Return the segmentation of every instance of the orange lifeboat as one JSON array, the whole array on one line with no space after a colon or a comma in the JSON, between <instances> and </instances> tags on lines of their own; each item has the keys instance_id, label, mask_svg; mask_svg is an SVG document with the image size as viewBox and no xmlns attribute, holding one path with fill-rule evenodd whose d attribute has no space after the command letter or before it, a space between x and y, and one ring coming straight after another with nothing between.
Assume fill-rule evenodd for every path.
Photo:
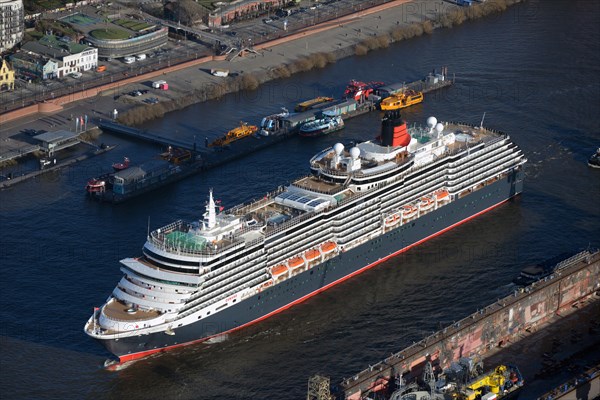
<instances>
[{"instance_id":1,"label":"orange lifeboat","mask_svg":"<svg viewBox=\"0 0 600 400\"><path fill-rule=\"evenodd\" d=\"M271 279L267 281L260 286L259 291L265 290L266 289L272 286L273 286L273 279L272 281Z\"/></svg>"},{"instance_id":2,"label":"orange lifeboat","mask_svg":"<svg viewBox=\"0 0 600 400\"><path fill-rule=\"evenodd\" d=\"M402 208L402 215L404 219L408 219L412 217L417 213L417 209L415 206L411 205L404 205Z\"/></svg>"},{"instance_id":3,"label":"orange lifeboat","mask_svg":"<svg viewBox=\"0 0 600 400\"><path fill-rule=\"evenodd\" d=\"M314 260L319 258L321 254L319 250L317 249L311 249L306 252L305 255L306 260L310 262L310 261L314 261Z\"/></svg>"},{"instance_id":4,"label":"orange lifeboat","mask_svg":"<svg viewBox=\"0 0 600 400\"><path fill-rule=\"evenodd\" d=\"M444 189L440 189L434 193L437 200L438 201L448 200L449 198L449 193L448 191Z\"/></svg>"},{"instance_id":5,"label":"orange lifeboat","mask_svg":"<svg viewBox=\"0 0 600 400\"><path fill-rule=\"evenodd\" d=\"M325 242L321 247L321 251L323 254L327 254L335 250L337 246L336 243L332 242Z\"/></svg>"},{"instance_id":6,"label":"orange lifeboat","mask_svg":"<svg viewBox=\"0 0 600 400\"><path fill-rule=\"evenodd\" d=\"M420 202L419 204L419 208L420 206L421 210L427 210L433 207L434 205L434 201L431 197L427 196L423 197L422 197Z\"/></svg>"},{"instance_id":7,"label":"orange lifeboat","mask_svg":"<svg viewBox=\"0 0 600 400\"><path fill-rule=\"evenodd\" d=\"M287 266L283 265L278 265L272 268L271 269L271 275L275 278L276 278L287 273L289 271L288 270Z\"/></svg>"},{"instance_id":8,"label":"orange lifeboat","mask_svg":"<svg viewBox=\"0 0 600 400\"><path fill-rule=\"evenodd\" d=\"M386 226L392 226L396 224L400 221L400 218L398 214L394 214L387 217L384 222Z\"/></svg>"},{"instance_id":9,"label":"orange lifeboat","mask_svg":"<svg viewBox=\"0 0 600 400\"><path fill-rule=\"evenodd\" d=\"M300 257L295 257L288 261L288 265L290 269L295 269L299 267L304 265L304 259Z\"/></svg>"}]
</instances>

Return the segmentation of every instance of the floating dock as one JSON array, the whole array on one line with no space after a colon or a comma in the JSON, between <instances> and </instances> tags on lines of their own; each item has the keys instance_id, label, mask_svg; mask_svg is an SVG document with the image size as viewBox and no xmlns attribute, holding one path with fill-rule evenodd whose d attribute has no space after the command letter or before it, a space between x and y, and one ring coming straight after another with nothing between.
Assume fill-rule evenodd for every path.
<instances>
[{"instance_id":1,"label":"floating dock","mask_svg":"<svg viewBox=\"0 0 600 400\"><path fill-rule=\"evenodd\" d=\"M539 397L537 400L559 400L592 399L596 399L600 397L600 364L598 364L584 372L575 378L563 383L559 386Z\"/></svg>"},{"instance_id":2,"label":"floating dock","mask_svg":"<svg viewBox=\"0 0 600 400\"><path fill-rule=\"evenodd\" d=\"M107 120L100 120L98 126L100 129L109 131L114 133L159 145L166 147L171 146L188 149L192 149L194 145L193 143L179 141L151 133L147 131L123 125Z\"/></svg>"},{"instance_id":3,"label":"floating dock","mask_svg":"<svg viewBox=\"0 0 600 400\"><path fill-rule=\"evenodd\" d=\"M102 154L114 149L116 146L104 146L106 147L94 148L94 149L77 156L71 157L52 164L51 166L47 166L41 169L27 172L20 175L12 176L10 179L0 182L0 189L3 189L11 187L15 185L48 173L59 170L82 161Z\"/></svg>"},{"instance_id":4,"label":"floating dock","mask_svg":"<svg viewBox=\"0 0 600 400\"><path fill-rule=\"evenodd\" d=\"M183 179L196 173L210 169L252 153L282 141L295 134L295 130L280 129L276 134L261 136L254 135L243 138L222 147L204 148L197 148L192 144L182 144L177 148L189 150L191 155L189 160L176 163L173 168L152 175L144 171L144 165L132 166L123 171L106 174L98 178L106 181L108 189L103 192L94 193L93 197L103 202L108 202L116 204L163 186ZM98 126L108 131L133 135L137 135L136 129L114 123L105 123L101 122ZM138 175L130 175L129 182L126 176L128 169L138 169ZM115 181L121 176L124 178L115 185ZM139 134L139 138L151 136ZM154 136L153 141L159 136Z\"/></svg>"},{"instance_id":5,"label":"floating dock","mask_svg":"<svg viewBox=\"0 0 600 400\"><path fill-rule=\"evenodd\" d=\"M481 357L493 349L497 349L518 341L522 334L539 329L555 315L572 311L578 304L600 292L600 251L584 251L564 261L561 270L512 294L441 330L373 365L350 378L343 380L337 387L335 398L357 400L374 393L383 398L395 382L396 376L401 376L407 381L421 377L426 363L431 363L435 368L445 369L462 357Z\"/></svg>"},{"instance_id":6,"label":"floating dock","mask_svg":"<svg viewBox=\"0 0 600 400\"><path fill-rule=\"evenodd\" d=\"M120 203L134 197L197 173L223 164L242 157L282 141L296 134L301 124L315 119L317 115L325 111L339 115L345 120L376 110L382 96L376 95L372 99L361 101L350 99L343 99L333 104L327 103L315 103L313 108L309 107L306 111L281 117L282 123L280 128L268 132L267 136L257 134L241 138L225 146L210 148L193 143L174 140L144 130L122 125L110 120L101 120L97 125L103 130L167 147L171 147L188 150L193 153L191 159L186 162L178 163L177 168L170 168L165 167L163 172L147 173L148 168L141 166L133 166L129 168L137 168L137 174L130 174L124 173L122 178L117 176L117 186L114 185L116 175L121 173L108 173L98 178L106 182L106 191L93 193L93 197L104 202ZM412 89L423 91L431 91L440 89L451 85L453 81L448 80L445 74L434 75L430 74L425 79L401 85L390 85L397 89L390 90Z\"/></svg>"}]
</instances>

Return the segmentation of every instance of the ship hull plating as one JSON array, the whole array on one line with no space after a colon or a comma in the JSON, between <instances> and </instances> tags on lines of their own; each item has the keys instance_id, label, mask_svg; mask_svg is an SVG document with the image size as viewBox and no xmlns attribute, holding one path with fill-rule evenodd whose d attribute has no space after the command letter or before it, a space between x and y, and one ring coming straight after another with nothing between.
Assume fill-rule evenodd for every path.
<instances>
[{"instance_id":1,"label":"ship hull plating","mask_svg":"<svg viewBox=\"0 0 600 400\"><path fill-rule=\"evenodd\" d=\"M138 358L170 348L205 340L211 337L241 328L271 316L383 261L454 227L497 206L521 192L523 183L523 169L517 169L501 179L384 234L371 241L341 253L325 262L286 280L225 309L191 324L179 327L175 321L170 335L163 332L130 336L130 332L119 339L105 339L100 341L110 352L118 356L122 362Z\"/></svg>"}]
</instances>

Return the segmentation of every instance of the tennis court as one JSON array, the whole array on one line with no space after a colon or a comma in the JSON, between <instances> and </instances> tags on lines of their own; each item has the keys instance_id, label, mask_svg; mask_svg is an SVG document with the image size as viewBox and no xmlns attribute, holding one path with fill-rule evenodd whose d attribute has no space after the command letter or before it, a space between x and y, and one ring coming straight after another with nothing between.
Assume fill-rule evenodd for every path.
<instances>
[{"instance_id":1,"label":"tennis court","mask_svg":"<svg viewBox=\"0 0 600 400\"><path fill-rule=\"evenodd\" d=\"M62 18L61 20L68 23L76 25L85 26L90 26L100 22L100 21L94 18L90 17L89 16L77 13L77 14L72 15Z\"/></svg>"}]
</instances>

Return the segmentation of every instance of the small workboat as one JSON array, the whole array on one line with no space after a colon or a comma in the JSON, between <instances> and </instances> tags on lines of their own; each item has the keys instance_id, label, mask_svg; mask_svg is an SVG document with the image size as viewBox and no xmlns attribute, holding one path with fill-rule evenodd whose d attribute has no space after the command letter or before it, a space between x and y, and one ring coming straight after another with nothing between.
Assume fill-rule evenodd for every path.
<instances>
[{"instance_id":1,"label":"small workboat","mask_svg":"<svg viewBox=\"0 0 600 400\"><path fill-rule=\"evenodd\" d=\"M106 189L106 183L104 180L96 178L92 178L87 182L86 187L86 191L90 194L97 193L101 193L105 191Z\"/></svg>"},{"instance_id":2,"label":"small workboat","mask_svg":"<svg viewBox=\"0 0 600 400\"><path fill-rule=\"evenodd\" d=\"M130 164L130 160L128 157L124 157L124 158L123 162L119 163L114 163L112 164L112 168L117 172L128 168Z\"/></svg>"},{"instance_id":3,"label":"small workboat","mask_svg":"<svg viewBox=\"0 0 600 400\"><path fill-rule=\"evenodd\" d=\"M333 116L324 114L321 118L306 123L301 126L299 134L306 137L313 137L325 135L335 131L341 130L344 126L344 122L340 116Z\"/></svg>"},{"instance_id":4,"label":"small workboat","mask_svg":"<svg viewBox=\"0 0 600 400\"><path fill-rule=\"evenodd\" d=\"M380 106L381 110L396 110L408 107L412 105L417 104L422 102L424 98L422 92L417 92L413 90L408 90L403 92L396 94L386 98L381 102Z\"/></svg>"}]
</instances>

